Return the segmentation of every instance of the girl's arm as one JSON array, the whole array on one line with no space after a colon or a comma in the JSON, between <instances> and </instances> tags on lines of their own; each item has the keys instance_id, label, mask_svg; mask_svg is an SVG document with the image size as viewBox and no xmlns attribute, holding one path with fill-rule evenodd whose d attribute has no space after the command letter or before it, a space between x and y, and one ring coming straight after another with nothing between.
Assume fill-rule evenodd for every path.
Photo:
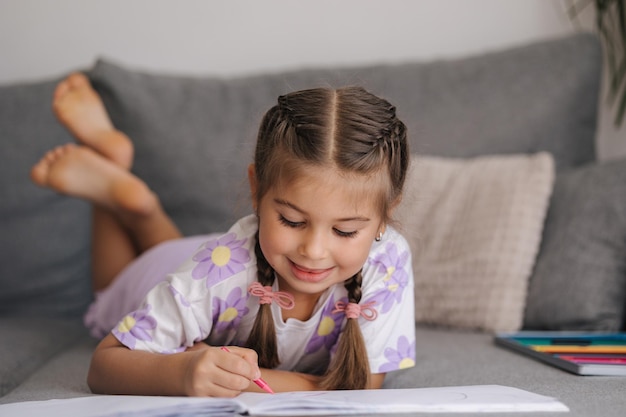
<instances>
[{"instance_id":1,"label":"girl's arm","mask_svg":"<svg viewBox=\"0 0 626 417\"><path fill-rule=\"evenodd\" d=\"M257 354L249 349L233 349L231 354L217 348L191 349L181 353L171 354L160 354L128 349L109 333L98 345L93 355L87 379L88 384L93 393L114 394L207 396L234 397L252 385L251 380L258 378L260 373L257 363Z\"/></svg>"},{"instance_id":2,"label":"girl's arm","mask_svg":"<svg viewBox=\"0 0 626 417\"><path fill-rule=\"evenodd\" d=\"M381 389L386 375L385 373L380 373L376 374L370 374L370 382L368 388L369 389Z\"/></svg>"},{"instance_id":3,"label":"girl's arm","mask_svg":"<svg viewBox=\"0 0 626 417\"><path fill-rule=\"evenodd\" d=\"M321 381L321 377L290 371L284 371L272 369L261 369L261 374L263 379L272 389L275 393L294 391L310 391L319 390L319 382ZM256 384L251 384L246 391L259 392L264 392Z\"/></svg>"},{"instance_id":4,"label":"girl's arm","mask_svg":"<svg viewBox=\"0 0 626 417\"><path fill-rule=\"evenodd\" d=\"M274 392L301 391L306 391L319 390L320 377L297 372L268 369L261 369L261 376L268 384ZM203 342L199 342L187 350L188 351L211 349L210 346ZM253 392L266 392L253 383L245 390ZM227 348L232 352L238 352L241 348L230 346Z\"/></svg>"},{"instance_id":5,"label":"girl's arm","mask_svg":"<svg viewBox=\"0 0 626 417\"><path fill-rule=\"evenodd\" d=\"M319 385L321 381L322 377L289 371L284 371L268 369L262 369L262 377L275 392L298 391L311 391L320 389ZM370 374L370 380L369 389L376 389L381 388L386 374ZM246 391L263 392L261 389L252 383Z\"/></svg>"},{"instance_id":6,"label":"girl's arm","mask_svg":"<svg viewBox=\"0 0 626 417\"><path fill-rule=\"evenodd\" d=\"M261 376L275 392L304 391L312 391L321 389L319 385L322 379L321 377L297 372L271 369L261 369ZM386 373L370 374L370 383L367 389L381 389ZM196 344L188 350L201 350L211 348L205 343L201 342ZM257 392L265 392L255 384L250 384L246 391ZM229 351L236 351L240 348L230 346Z\"/></svg>"}]
</instances>

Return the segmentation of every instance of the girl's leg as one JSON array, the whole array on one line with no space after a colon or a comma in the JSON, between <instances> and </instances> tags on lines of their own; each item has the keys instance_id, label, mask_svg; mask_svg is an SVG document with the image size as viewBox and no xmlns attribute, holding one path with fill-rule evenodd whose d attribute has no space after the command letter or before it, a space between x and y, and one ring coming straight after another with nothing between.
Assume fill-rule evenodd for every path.
<instances>
[{"instance_id":1,"label":"girl's leg","mask_svg":"<svg viewBox=\"0 0 626 417\"><path fill-rule=\"evenodd\" d=\"M93 204L92 210L91 243L91 265L92 287L94 292L100 291L108 287L118 274L140 254L132 241L127 230L125 230L117 219L107 210Z\"/></svg>"},{"instance_id":2,"label":"girl's leg","mask_svg":"<svg viewBox=\"0 0 626 417\"><path fill-rule=\"evenodd\" d=\"M120 208L106 207L107 202L99 202L93 205L92 234L92 278L94 291L101 290L108 286L118 273L141 253L164 240L180 237L179 232L157 203L163 219L152 225L155 229L144 235L141 228L134 229L126 226L121 220L126 208L137 214L142 212L142 207L132 206L136 204L143 205L140 196L133 202L128 202L122 198ZM53 102L53 109L58 119L76 138L80 142L124 170L130 170L134 150L130 139L122 132L115 129L98 94L91 86L87 77L80 73L73 73L58 85L54 93ZM66 146L48 153L32 170L32 177L37 184L50 187L60 192L82 194L65 176L66 166L79 166L71 161L95 159L90 156L76 156L90 153L82 151L68 152ZM59 166L51 167L60 161Z\"/></svg>"},{"instance_id":3,"label":"girl's leg","mask_svg":"<svg viewBox=\"0 0 626 417\"><path fill-rule=\"evenodd\" d=\"M68 144L50 151L32 168L31 175L34 182L41 186L53 189L57 192L89 201L99 210L94 213L94 278L94 289L98 290L107 287L119 272L140 253L164 241L181 237L180 232L163 210L158 199L145 183L131 173L87 146Z\"/></svg>"},{"instance_id":4,"label":"girl's leg","mask_svg":"<svg viewBox=\"0 0 626 417\"><path fill-rule=\"evenodd\" d=\"M123 168L130 169L134 151L131 141L121 132L115 129L98 94L93 89L87 77L81 73L73 73L57 85L53 98L53 110L58 119L73 135L78 141L92 148ZM106 288L122 269L138 256L140 249L136 247L128 231L110 211L95 204L92 209L92 240L91 248L92 286L95 292Z\"/></svg>"}]
</instances>

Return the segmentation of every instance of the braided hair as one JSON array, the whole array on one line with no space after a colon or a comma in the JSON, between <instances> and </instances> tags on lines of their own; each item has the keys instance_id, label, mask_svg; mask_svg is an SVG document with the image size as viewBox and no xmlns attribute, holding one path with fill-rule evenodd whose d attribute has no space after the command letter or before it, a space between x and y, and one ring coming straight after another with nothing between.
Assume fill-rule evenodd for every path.
<instances>
[{"instance_id":1,"label":"braided hair","mask_svg":"<svg viewBox=\"0 0 626 417\"><path fill-rule=\"evenodd\" d=\"M378 191L377 204L384 222L388 223L390 210L400 200L409 162L409 154L405 125L397 118L395 107L385 100L374 95L359 87L345 87L337 89L319 88L299 91L278 97L278 103L265 114L259 129L255 154L256 198L258 204L271 187L297 179L303 169L318 168L333 168L340 172L368 176L380 183L374 189ZM365 344L356 318L349 318L339 340L337 352L322 381L322 389L362 389L368 386L370 372ZM275 368L279 363L275 329L269 304L262 304L246 344L258 353L260 367ZM264 286L272 286L275 274L262 252L257 233L255 250L258 266L257 279ZM358 304L361 300L362 271L345 281L349 302Z\"/></svg>"}]
</instances>

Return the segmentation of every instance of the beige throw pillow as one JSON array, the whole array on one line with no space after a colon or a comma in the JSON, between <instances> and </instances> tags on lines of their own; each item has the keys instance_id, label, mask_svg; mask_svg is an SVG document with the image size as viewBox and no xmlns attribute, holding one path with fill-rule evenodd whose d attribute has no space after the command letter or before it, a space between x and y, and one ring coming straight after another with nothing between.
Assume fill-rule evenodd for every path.
<instances>
[{"instance_id":1,"label":"beige throw pillow","mask_svg":"<svg viewBox=\"0 0 626 417\"><path fill-rule=\"evenodd\" d=\"M522 325L528 282L538 251L554 179L554 163L550 154L543 152L530 155L499 155L462 159L455 159L425 156L413 156L403 199L396 213L401 231L411 245L415 280L416 322L450 327L490 331L517 331Z\"/></svg>"}]
</instances>

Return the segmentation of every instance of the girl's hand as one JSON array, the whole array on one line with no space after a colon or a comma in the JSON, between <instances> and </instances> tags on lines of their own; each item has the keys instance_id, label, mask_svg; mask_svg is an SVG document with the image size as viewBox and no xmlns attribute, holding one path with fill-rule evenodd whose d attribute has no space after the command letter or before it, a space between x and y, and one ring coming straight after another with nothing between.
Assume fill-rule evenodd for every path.
<instances>
[{"instance_id":1,"label":"girl's hand","mask_svg":"<svg viewBox=\"0 0 626 417\"><path fill-rule=\"evenodd\" d=\"M185 393L190 396L204 396L233 397L247 389L252 381L260 377L257 354L253 350L236 347L229 347L230 352L223 351L218 347L211 347L203 343L197 343L185 352L188 356L183 381Z\"/></svg>"}]
</instances>

